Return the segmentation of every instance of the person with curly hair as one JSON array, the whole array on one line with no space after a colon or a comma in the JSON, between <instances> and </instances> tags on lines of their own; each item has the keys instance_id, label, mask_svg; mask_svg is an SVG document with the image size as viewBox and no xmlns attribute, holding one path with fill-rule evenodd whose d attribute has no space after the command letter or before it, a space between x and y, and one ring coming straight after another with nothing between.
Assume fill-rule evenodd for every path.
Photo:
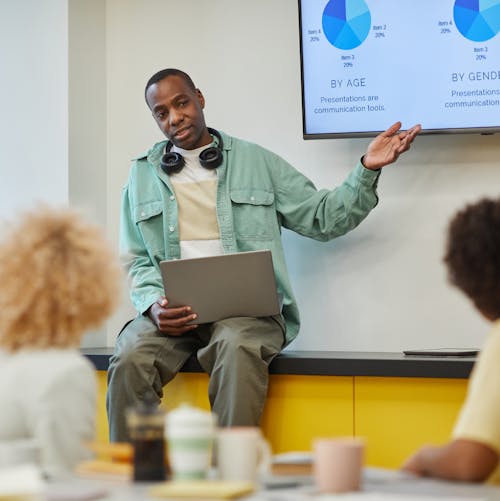
<instances>
[{"instance_id":1,"label":"person with curly hair","mask_svg":"<svg viewBox=\"0 0 500 501\"><path fill-rule=\"evenodd\" d=\"M59 209L42 206L23 215L18 223L10 228L0 245L0 435L0 445L13 447L31 442L39 453L38 460L43 472L49 476L65 476L86 456L84 442L94 439L97 390L95 370L92 365L78 350L82 336L88 329L96 327L110 315L119 299L120 266L99 228L86 222L80 215L68 209Z\"/></svg>"},{"instance_id":2,"label":"person with curly hair","mask_svg":"<svg viewBox=\"0 0 500 501\"><path fill-rule=\"evenodd\" d=\"M454 428L451 441L442 447L426 446L420 449L405 462L402 469L421 475L461 481L500 483L500 284L500 199L484 199L467 206L456 214L450 222L446 250L444 258L450 282L461 290L473 303L479 312L492 323L491 331L474 366L469 383L466 399Z\"/></svg>"}]
</instances>

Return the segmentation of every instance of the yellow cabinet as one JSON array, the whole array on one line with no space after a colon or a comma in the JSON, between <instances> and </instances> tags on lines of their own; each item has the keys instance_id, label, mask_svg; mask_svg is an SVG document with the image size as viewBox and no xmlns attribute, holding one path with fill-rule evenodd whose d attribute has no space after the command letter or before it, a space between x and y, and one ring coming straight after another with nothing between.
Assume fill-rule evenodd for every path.
<instances>
[{"instance_id":1,"label":"yellow cabinet","mask_svg":"<svg viewBox=\"0 0 500 501\"><path fill-rule=\"evenodd\" d=\"M310 450L312 438L319 436L353 436L353 377L277 375L271 375L267 399L262 422L263 433L271 444L273 452L298 451ZM208 376L203 373L179 373L164 389L163 407L167 410L174 408L184 402L202 408L209 409L208 392ZM105 404L106 382L106 371L98 371L99 389L97 432L99 441L109 441Z\"/></svg>"},{"instance_id":2,"label":"yellow cabinet","mask_svg":"<svg viewBox=\"0 0 500 501\"><path fill-rule=\"evenodd\" d=\"M467 380L460 379L374 377L357 377L355 378L354 407L354 425L355 435L366 438L366 463L371 466L397 468L413 452L422 445L430 443L440 444L448 440L459 410L464 400L467 386Z\"/></svg>"},{"instance_id":3,"label":"yellow cabinet","mask_svg":"<svg viewBox=\"0 0 500 501\"><path fill-rule=\"evenodd\" d=\"M271 375L268 396L262 422L262 426L265 436L270 442L275 453L290 451L307 451L311 449L311 442L314 437L325 436L353 436L353 377L335 376Z\"/></svg>"},{"instance_id":4,"label":"yellow cabinet","mask_svg":"<svg viewBox=\"0 0 500 501\"><path fill-rule=\"evenodd\" d=\"M264 434L271 444L274 453L310 450L313 438L323 436L358 436L366 438L366 465L396 468L421 445L429 443L444 443L449 439L452 428L466 394L467 379L414 378L343 376L271 375L268 396L263 416L262 425ZM208 376L203 373L179 373L173 381L164 388L164 409L172 409L184 402L209 410L208 393ZM105 405L106 381L106 371L98 371L99 389L97 432L99 441L108 441L108 432Z\"/></svg>"}]
</instances>

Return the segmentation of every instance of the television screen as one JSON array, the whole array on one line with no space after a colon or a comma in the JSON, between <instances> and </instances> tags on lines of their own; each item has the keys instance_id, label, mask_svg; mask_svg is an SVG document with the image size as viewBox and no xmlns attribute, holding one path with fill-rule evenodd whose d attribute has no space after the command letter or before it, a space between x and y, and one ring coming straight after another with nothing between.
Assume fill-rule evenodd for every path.
<instances>
[{"instance_id":1,"label":"television screen","mask_svg":"<svg viewBox=\"0 0 500 501\"><path fill-rule=\"evenodd\" d=\"M500 132L500 0L299 0L302 88L303 132L305 139L340 137L373 136L399 120L405 129L420 122L424 133L444 133L467 132L491 133Z\"/></svg>"}]
</instances>

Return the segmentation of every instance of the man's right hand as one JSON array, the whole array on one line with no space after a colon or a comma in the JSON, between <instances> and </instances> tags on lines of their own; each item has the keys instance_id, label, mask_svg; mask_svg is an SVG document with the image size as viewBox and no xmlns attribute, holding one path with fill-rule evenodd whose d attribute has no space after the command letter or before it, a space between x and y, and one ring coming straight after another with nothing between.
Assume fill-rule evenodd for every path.
<instances>
[{"instance_id":1,"label":"man's right hand","mask_svg":"<svg viewBox=\"0 0 500 501\"><path fill-rule=\"evenodd\" d=\"M157 302L153 303L147 311L149 317L162 333L174 336L179 336L198 327L198 325L191 324L187 325L186 323L196 319L197 315L192 313L190 306L174 307L168 307L168 301L165 297L161 297Z\"/></svg>"}]
</instances>

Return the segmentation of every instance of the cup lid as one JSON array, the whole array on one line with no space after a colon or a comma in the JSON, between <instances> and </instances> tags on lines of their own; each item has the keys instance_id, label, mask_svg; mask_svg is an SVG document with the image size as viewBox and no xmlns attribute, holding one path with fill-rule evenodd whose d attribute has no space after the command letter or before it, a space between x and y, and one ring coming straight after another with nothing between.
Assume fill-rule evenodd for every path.
<instances>
[{"instance_id":1,"label":"cup lid","mask_svg":"<svg viewBox=\"0 0 500 501\"><path fill-rule=\"evenodd\" d=\"M213 426L215 421L214 416L211 412L185 404L182 405L167 413L166 419L168 424L173 425L198 425Z\"/></svg>"}]
</instances>

